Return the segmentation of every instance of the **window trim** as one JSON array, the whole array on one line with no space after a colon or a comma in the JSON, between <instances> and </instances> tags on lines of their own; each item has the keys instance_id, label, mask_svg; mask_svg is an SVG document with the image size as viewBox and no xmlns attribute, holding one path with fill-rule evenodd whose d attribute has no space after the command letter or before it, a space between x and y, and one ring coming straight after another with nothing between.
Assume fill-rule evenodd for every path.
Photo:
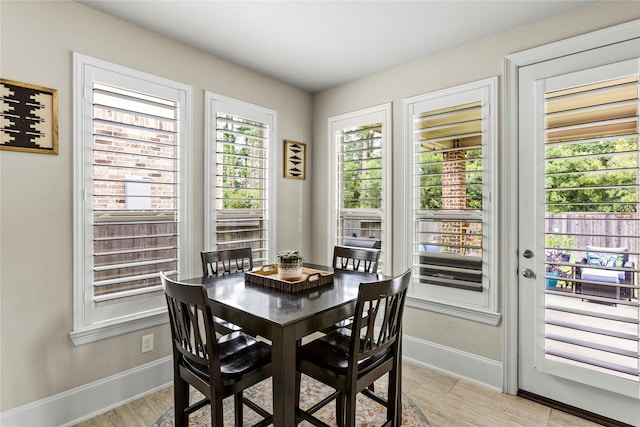
<instances>
[{"instance_id":1,"label":"window trim","mask_svg":"<svg viewBox=\"0 0 640 427\"><path fill-rule=\"evenodd\" d=\"M359 126L374 121L380 121L382 125L382 157L383 170L382 175L382 225L381 232L383 237L382 244L381 262L383 269L381 274L392 275L393 229L391 223L392 214L391 185L392 152L391 148L392 140L392 107L390 102L380 105L330 117L327 122L328 130L330 169L328 179L328 198L329 202L328 216L330 220L327 253L332 256L337 234L336 215L338 208L334 192L336 187L337 167L335 160L337 154L336 149L335 131L338 127L342 129L353 126ZM364 215L371 210L363 210Z\"/></svg>"},{"instance_id":2,"label":"window trim","mask_svg":"<svg viewBox=\"0 0 640 427\"><path fill-rule=\"evenodd\" d=\"M438 102L441 108L445 105L453 105L456 101L447 102L446 98L463 97L469 93L486 91L485 97L489 114L487 120L486 141L483 137L483 165L486 194L486 217L483 233L488 246L484 246L486 269L483 292L478 292L438 286L437 297L417 293L415 279L413 279L407 298L407 306L466 319L495 326L499 323L501 318L499 303L499 258L497 252L499 247L498 240L499 210L497 194L499 176L498 149L498 77L485 79L433 92L403 99L403 108L405 128L404 138L405 150L405 207L407 214L405 226L405 249L409 255L406 259L407 264L405 268L413 268L413 184L414 180L413 167L414 152L413 143L413 107L416 103L428 101ZM475 98L480 99L481 94Z\"/></svg>"},{"instance_id":3,"label":"window trim","mask_svg":"<svg viewBox=\"0 0 640 427\"><path fill-rule=\"evenodd\" d=\"M84 208L87 195L86 169L92 167L87 162L88 151L92 152L91 145L86 143L86 134L92 134L92 113L87 112L87 98L92 96L92 90L84 85L87 74L99 70L121 75L125 79L135 79L155 85L165 86L167 90L178 91L183 100L180 106L179 183L180 199L178 211L180 252L179 269L183 277L192 276L192 193L191 176L187 173L192 170L192 111L191 107L192 95L192 87L181 83L74 52L73 57L73 126L74 148L73 156L74 180L74 218L73 257L74 261L73 274L73 329L69 334L74 345L80 345L167 323L168 318L163 299L162 304L156 303L153 308L100 321L93 321L93 312L86 303L86 284L87 268L85 247L92 238L86 231L88 221L93 224L91 209Z\"/></svg>"},{"instance_id":4,"label":"window trim","mask_svg":"<svg viewBox=\"0 0 640 427\"><path fill-rule=\"evenodd\" d=\"M216 233L215 224L216 211L215 182L216 146L210 142L215 141L217 130L217 121L214 116L217 111L221 111L231 114L236 114L258 121L265 121L255 116L268 116L270 126L270 141L268 165L268 181L269 201L267 207L269 214L269 224L267 248L272 257L275 256L275 245L277 209L276 201L277 187L276 180L277 136L277 111L205 90L205 132L204 139L205 143L204 188L204 250L214 250L216 243L215 237ZM216 108L218 104L224 105L225 109Z\"/></svg>"}]
</instances>

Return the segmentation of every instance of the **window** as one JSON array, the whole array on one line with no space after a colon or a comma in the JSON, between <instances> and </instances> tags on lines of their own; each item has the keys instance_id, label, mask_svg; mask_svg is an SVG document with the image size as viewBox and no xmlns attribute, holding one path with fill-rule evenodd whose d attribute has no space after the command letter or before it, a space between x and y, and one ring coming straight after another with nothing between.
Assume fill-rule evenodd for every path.
<instances>
[{"instance_id":1,"label":"window","mask_svg":"<svg viewBox=\"0 0 640 427\"><path fill-rule=\"evenodd\" d=\"M274 171L273 142L277 112L212 93L206 93L206 116L207 120L206 151L206 177L205 247L209 250L217 250L247 247L252 247L254 263L258 265L273 258L273 220L275 216Z\"/></svg>"},{"instance_id":2,"label":"window","mask_svg":"<svg viewBox=\"0 0 640 427\"><path fill-rule=\"evenodd\" d=\"M190 87L181 84L81 55L74 54L75 100L75 165L74 188L78 198L75 202L74 271L75 305L73 341L79 344L158 324L166 320L166 308L158 271L166 271L175 275L191 265L189 249L190 244L187 182L184 172L188 170L189 158L185 147L189 137L188 107L190 103Z\"/></svg>"},{"instance_id":3,"label":"window","mask_svg":"<svg viewBox=\"0 0 640 427\"><path fill-rule=\"evenodd\" d=\"M408 238L414 271L411 293L413 304L490 323L497 322L497 285L490 283L495 277L496 258L491 248L496 245L495 228L495 198L490 197L496 182L496 121L495 116L497 91L495 78L486 80L404 100L408 149L407 164L409 201Z\"/></svg>"},{"instance_id":4,"label":"window","mask_svg":"<svg viewBox=\"0 0 640 427\"><path fill-rule=\"evenodd\" d=\"M335 170L331 174L335 197L332 201L331 217L334 218L330 240L335 245L339 245L381 249L379 269L386 274L391 274L391 251L388 245L391 239L388 217L390 210L390 200L387 189L389 182L390 160L389 149L391 130L391 108L389 103L381 106L329 118L330 131L333 139L332 145Z\"/></svg>"}]
</instances>

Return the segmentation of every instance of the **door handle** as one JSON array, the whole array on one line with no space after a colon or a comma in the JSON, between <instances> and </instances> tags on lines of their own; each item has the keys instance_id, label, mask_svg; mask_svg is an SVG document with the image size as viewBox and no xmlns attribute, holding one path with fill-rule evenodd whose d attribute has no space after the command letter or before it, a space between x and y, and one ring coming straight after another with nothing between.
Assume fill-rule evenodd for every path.
<instances>
[{"instance_id":1,"label":"door handle","mask_svg":"<svg viewBox=\"0 0 640 427\"><path fill-rule=\"evenodd\" d=\"M526 269L522 271L522 276L526 278L532 278L535 276L534 272L530 269Z\"/></svg>"}]
</instances>

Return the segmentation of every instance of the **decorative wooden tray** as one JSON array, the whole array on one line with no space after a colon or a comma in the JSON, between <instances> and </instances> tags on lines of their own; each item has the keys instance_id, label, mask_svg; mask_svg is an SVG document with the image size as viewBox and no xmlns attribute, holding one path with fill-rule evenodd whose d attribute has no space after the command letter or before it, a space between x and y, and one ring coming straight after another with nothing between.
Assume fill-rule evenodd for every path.
<instances>
[{"instance_id":1,"label":"decorative wooden tray","mask_svg":"<svg viewBox=\"0 0 640 427\"><path fill-rule=\"evenodd\" d=\"M264 265L260 270L245 273L245 280L246 282L276 289L288 292L299 292L305 290L312 289L333 282L333 278L334 274L331 272L302 267L302 277L295 280L288 280L277 278L278 268L275 264Z\"/></svg>"}]
</instances>

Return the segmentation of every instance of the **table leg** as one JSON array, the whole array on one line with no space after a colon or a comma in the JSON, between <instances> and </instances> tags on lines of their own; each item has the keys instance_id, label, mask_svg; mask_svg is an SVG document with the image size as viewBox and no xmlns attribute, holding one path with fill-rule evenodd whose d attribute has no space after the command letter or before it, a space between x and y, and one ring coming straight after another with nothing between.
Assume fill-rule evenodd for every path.
<instances>
[{"instance_id":1,"label":"table leg","mask_svg":"<svg viewBox=\"0 0 640 427\"><path fill-rule=\"evenodd\" d=\"M295 401L296 357L296 342L293 327L290 332L286 328L283 330L278 328L273 335L272 340L273 395L273 413L274 417L273 422L273 426L292 427L296 426Z\"/></svg>"}]
</instances>

